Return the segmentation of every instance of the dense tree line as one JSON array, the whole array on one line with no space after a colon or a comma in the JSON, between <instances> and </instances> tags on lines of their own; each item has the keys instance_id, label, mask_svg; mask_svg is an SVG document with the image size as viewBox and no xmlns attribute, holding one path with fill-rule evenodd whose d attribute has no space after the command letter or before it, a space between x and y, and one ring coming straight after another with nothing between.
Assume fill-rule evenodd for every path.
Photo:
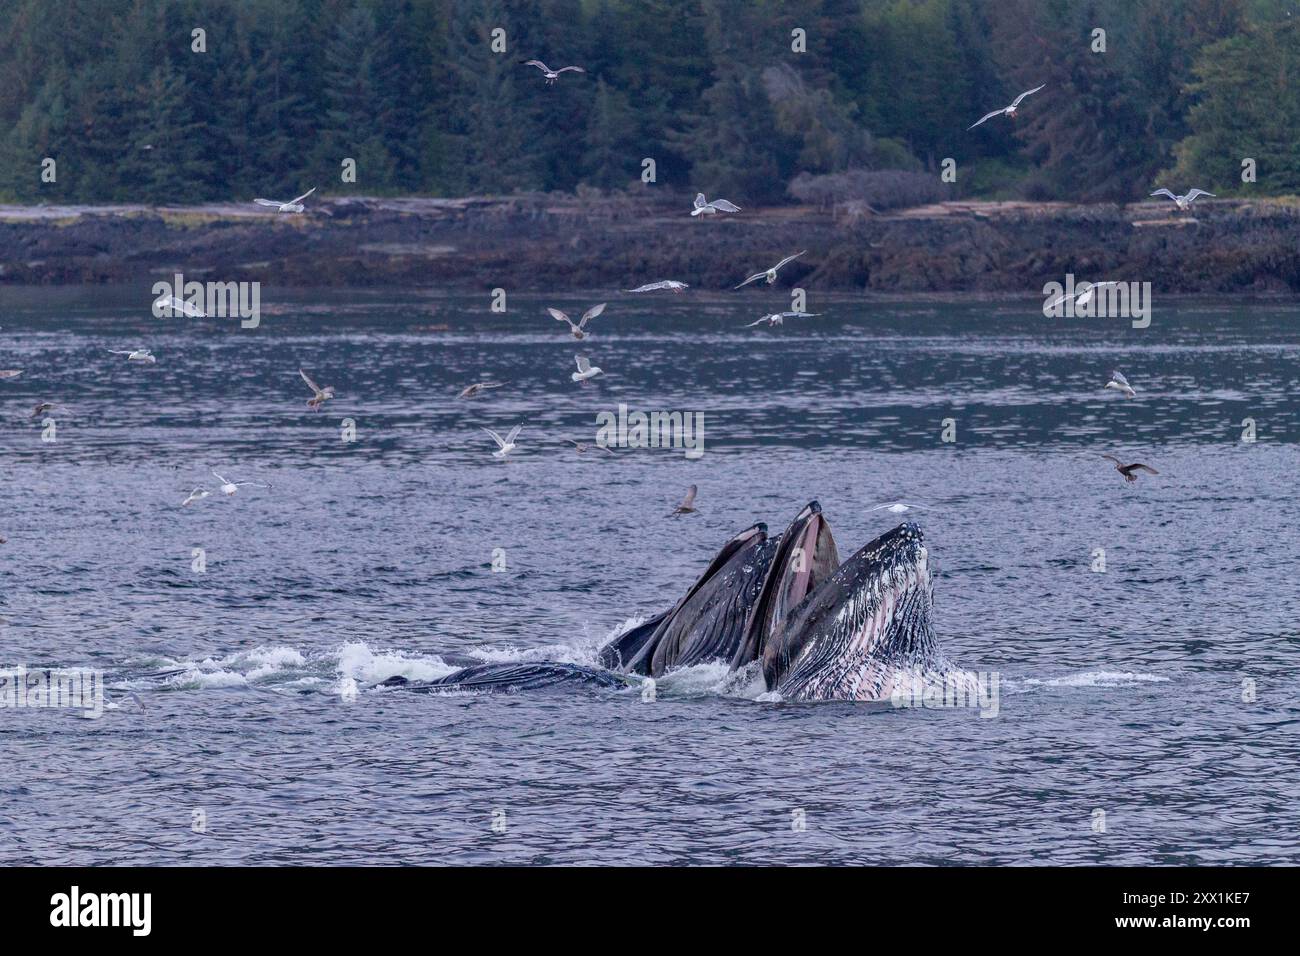
<instances>
[{"instance_id":1,"label":"dense tree line","mask_svg":"<svg viewBox=\"0 0 1300 956\"><path fill-rule=\"evenodd\" d=\"M778 202L862 185L866 195L927 197L948 157L958 164L949 195L1126 200L1146 195L1156 183L1241 191L1241 159L1258 160L1258 191L1300 190L1300 24L1278 0L378 0L7 0L0 7L0 198L23 201L197 201L292 196L317 183L324 193L452 195L519 191L642 188L643 159L654 159L657 183L750 203ZM965 131L982 114L1041 82L1049 85L1016 119ZM548 87L539 72L518 62L533 57L587 68ZM42 159L56 159L56 181L42 183ZM345 157L356 161L356 184L340 180ZM505 52L491 48L496 28L504 30Z\"/></svg>"}]
</instances>

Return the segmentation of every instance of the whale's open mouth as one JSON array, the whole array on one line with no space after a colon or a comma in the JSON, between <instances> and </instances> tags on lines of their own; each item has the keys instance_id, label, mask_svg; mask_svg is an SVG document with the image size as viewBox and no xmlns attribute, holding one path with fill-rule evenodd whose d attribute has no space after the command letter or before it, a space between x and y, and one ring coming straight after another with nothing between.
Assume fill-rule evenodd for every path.
<instances>
[{"instance_id":1,"label":"whale's open mouth","mask_svg":"<svg viewBox=\"0 0 1300 956\"><path fill-rule=\"evenodd\" d=\"M734 670L762 657L769 636L794 608L833 574L839 564L838 552L828 524L817 501L813 501L802 510L779 538L761 590L746 622L743 637L731 661Z\"/></svg>"},{"instance_id":2,"label":"whale's open mouth","mask_svg":"<svg viewBox=\"0 0 1300 956\"><path fill-rule=\"evenodd\" d=\"M696 664L723 663L733 672L760 660L767 689L790 701L882 701L890 698L902 678L946 668L938 653L931 622L932 590L930 561L919 526L909 522L879 536L841 565L829 526L816 501L805 507L781 535L769 538L765 524L757 523L729 540L674 607L617 636L600 650L600 665L612 671L656 677ZM600 684L599 672L589 668L550 664L525 668L482 665L437 680L438 690L459 686L505 689L581 681Z\"/></svg>"},{"instance_id":3,"label":"whale's open mouth","mask_svg":"<svg viewBox=\"0 0 1300 956\"><path fill-rule=\"evenodd\" d=\"M919 526L908 522L870 542L848 560L806 600L792 611L769 637L762 657L767 684L786 700L880 700L889 696L898 672L932 665L938 654L931 621L932 587L929 558Z\"/></svg>"}]
</instances>

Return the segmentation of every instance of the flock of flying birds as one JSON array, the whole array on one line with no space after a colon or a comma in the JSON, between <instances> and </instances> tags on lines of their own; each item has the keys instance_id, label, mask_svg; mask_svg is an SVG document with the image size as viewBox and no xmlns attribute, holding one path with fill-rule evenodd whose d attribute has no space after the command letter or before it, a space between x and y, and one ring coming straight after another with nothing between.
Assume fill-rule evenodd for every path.
<instances>
[{"instance_id":1,"label":"flock of flying birds","mask_svg":"<svg viewBox=\"0 0 1300 956\"><path fill-rule=\"evenodd\" d=\"M576 323L560 309L546 309L553 318L566 324L574 340L581 341L588 337L587 325L604 312L606 302L587 309ZM742 208L726 199L707 200L703 192L696 195L690 215L694 218L741 212ZM773 286L782 267L806 254L806 250L787 256L771 267L750 275L734 288L739 289L760 281ZM483 428L497 446L491 456L504 461L514 449L523 425L515 425L504 438L493 429ZM1023 100L1045 88L1045 84L1019 94L1010 105L989 112L969 127L968 131L1002 115L1015 120ZM305 209L304 201L316 191L316 187L289 201L255 198L254 203L286 214L302 213ZM313 395L305 404L317 411L336 394L333 386L320 387L304 369L298 371ZM1200 196L1216 197L1200 188L1179 195L1163 187L1150 195L1170 198L1179 211L1186 211ZM798 311L780 311L763 315L744 327L783 325L786 318L811 318L823 314ZM1057 298L1051 308L1073 297L1077 306L1086 305L1098 289L1117 284L1114 280L1085 284L1083 289ZM587 73L581 66L566 66L554 71L539 59L519 61L542 72L547 86L553 85L564 72ZM190 317L206 317L200 307L166 294L154 303ZM672 279L648 283L625 291L632 294L665 291L680 294L690 286ZM575 383L584 384L603 373L582 354L575 354L576 371L570 375ZM1103 455L1129 483L1137 480L1137 472L1159 473L1144 463L1125 464L1113 456ZM157 360L149 348L109 349L110 354L125 355L128 362L153 365ZM246 481L232 482L214 471L220 493L231 497L243 486L271 487L263 483ZM1104 388L1116 390L1131 400L1137 393L1119 371L1114 371ZM457 397L469 400L505 383L479 381L464 388ZM695 513L696 485L692 485L672 516ZM182 503L184 507L210 496L208 488L195 487ZM899 514L918 506L897 502L877 507ZM36 406L31 418L39 418L59 405L44 401ZM611 448L570 440L580 454L595 447L613 455ZM0 381L21 376L22 369L0 370Z\"/></svg>"}]
</instances>

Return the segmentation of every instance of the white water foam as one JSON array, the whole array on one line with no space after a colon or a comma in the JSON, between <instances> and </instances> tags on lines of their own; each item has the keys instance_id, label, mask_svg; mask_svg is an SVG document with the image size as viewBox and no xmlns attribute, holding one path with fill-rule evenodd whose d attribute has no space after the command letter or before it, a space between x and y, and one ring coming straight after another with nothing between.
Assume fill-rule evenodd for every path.
<instances>
[{"instance_id":1,"label":"white water foam","mask_svg":"<svg viewBox=\"0 0 1300 956\"><path fill-rule=\"evenodd\" d=\"M375 652L364 642L348 642L332 654L340 676L353 678L358 684L367 685L379 683L393 676L400 676L413 681L431 681L451 674L460 668L446 663L441 657L434 655L425 657L410 655L400 651Z\"/></svg>"},{"instance_id":2,"label":"white water foam","mask_svg":"<svg viewBox=\"0 0 1300 956\"><path fill-rule=\"evenodd\" d=\"M599 667L599 652L602 647L644 622L647 617L633 617L616 626L602 636L585 633L568 642L525 648L510 645L481 647L466 651L467 655L487 663L540 662L545 661Z\"/></svg>"},{"instance_id":3,"label":"white water foam","mask_svg":"<svg viewBox=\"0 0 1300 956\"><path fill-rule=\"evenodd\" d=\"M1168 682L1169 678L1164 676L1126 671L1099 670L1045 679L1028 678L1022 682L1026 685L1057 687L1122 687L1157 682Z\"/></svg>"},{"instance_id":4,"label":"white water foam","mask_svg":"<svg viewBox=\"0 0 1300 956\"><path fill-rule=\"evenodd\" d=\"M155 659L150 661L151 669L164 675L162 680L147 674L119 682L116 686L127 689L145 690L163 688L171 690L214 689L255 686L283 689L297 689L321 686L340 693L347 691L349 680L352 687L377 684L394 675L417 681L433 680L458 670L436 655L420 656L398 651L376 651L360 641L345 643L334 649L304 652L288 646L260 646L198 661Z\"/></svg>"}]
</instances>

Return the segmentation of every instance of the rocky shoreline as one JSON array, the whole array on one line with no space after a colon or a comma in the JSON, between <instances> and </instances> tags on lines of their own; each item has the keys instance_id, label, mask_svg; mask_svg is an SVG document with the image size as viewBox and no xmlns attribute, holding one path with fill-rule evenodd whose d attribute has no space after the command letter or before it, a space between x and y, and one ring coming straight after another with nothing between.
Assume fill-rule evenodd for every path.
<instances>
[{"instance_id":1,"label":"rocky shoreline","mask_svg":"<svg viewBox=\"0 0 1300 956\"><path fill-rule=\"evenodd\" d=\"M1015 202L951 202L876 215L806 206L760 208L703 220L689 217L689 198L525 196L457 199L326 199L299 215L269 213L249 203L182 207L112 206L0 206L0 284L151 284L181 271L187 279L258 282L285 286L426 287L560 292L599 288L622 288L663 278L679 279L698 289L729 289L748 273L802 248L808 253L783 271L779 282L828 290L894 293L1036 291L1066 275L1150 282L1155 291L1190 293L1300 293L1300 206L1286 200L1200 200L1190 213L1178 213L1168 201L1121 206Z\"/></svg>"}]
</instances>

